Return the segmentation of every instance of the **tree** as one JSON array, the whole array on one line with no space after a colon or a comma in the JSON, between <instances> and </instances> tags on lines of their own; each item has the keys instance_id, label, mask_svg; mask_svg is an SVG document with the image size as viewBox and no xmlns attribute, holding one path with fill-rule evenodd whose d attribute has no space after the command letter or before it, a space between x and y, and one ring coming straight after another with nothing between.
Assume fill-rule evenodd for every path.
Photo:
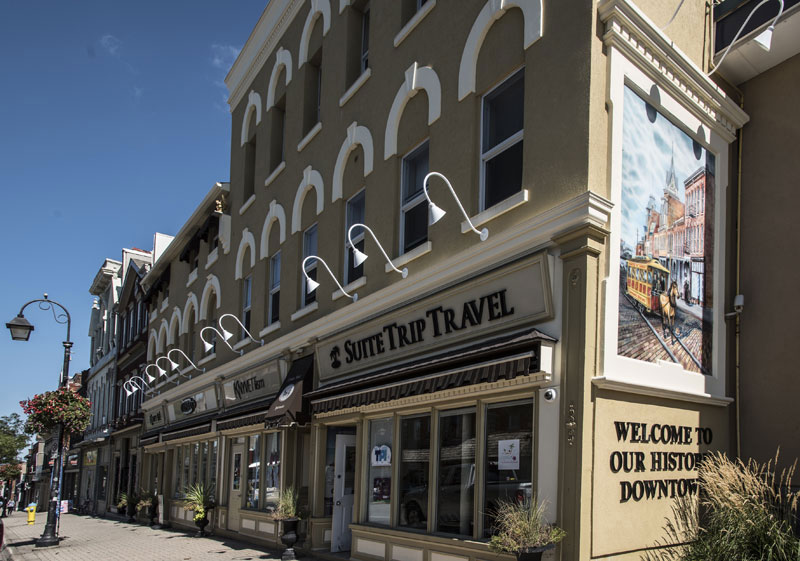
<instances>
[{"instance_id":1,"label":"tree","mask_svg":"<svg viewBox=\"0 0 800 561\"><path fill-rule=\"evenodd\" d=\"M11 415L0 417L0 468L0 479L5 480L14 479L19 473L18 466L20 462L19 456L21 451L28 445L28 437L24 432L24 422L18 414L13 413Z\"/></svg>"}]
</instances>

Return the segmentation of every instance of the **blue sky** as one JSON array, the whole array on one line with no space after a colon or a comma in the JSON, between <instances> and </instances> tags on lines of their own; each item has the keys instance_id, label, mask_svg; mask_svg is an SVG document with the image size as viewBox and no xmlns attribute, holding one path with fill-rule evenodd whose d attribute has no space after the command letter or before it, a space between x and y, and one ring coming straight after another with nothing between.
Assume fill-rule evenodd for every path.
<instances>
[{"instance_id":1,"label":"blue sky","mask_svg":"<svg viewBox=\"0 0 800 561\"><path fill-rule=\"evenodd\" d=\"M636 233L641 240L646 218L645 210L649 196L653 196L659 209L673 152L678 192L681 200L685 202L684 180L706 162L707 154L705 149L700 148L698 158L691 138L661 114L657 114L654 123L648 118L645 101L629 88L625 88L624 101L622 188L622 238L633 251L637 240ZM713 165L708 166L713 170Z\"/></svg>"},{"instance_id":2,"label":"blue sky","mask_svg":"<svg viewBox=\"0 0 800 561\"><path fill-rule=\"evenodd\" d=\"M0 92L0 176L4 209L3 232L9 252L6 272L0 276L0 321L12 320L24 303L47 293L71 311L74 354L70 369L72 374L88 367L88 326L92 298L88 290L105 257L120 260L123 246L151 250L155 231L174 235L215 181L229 180L230 122L224 77L267 4L267 0L115 1L7 0L0 9L0 57L2 73ZM36 326L29 343L12 342L7 329L0 337L0 416L21 411L18 401L57 386L66 329L46 313L30 307L24 315Z\"/></svg>"}]
</instances>

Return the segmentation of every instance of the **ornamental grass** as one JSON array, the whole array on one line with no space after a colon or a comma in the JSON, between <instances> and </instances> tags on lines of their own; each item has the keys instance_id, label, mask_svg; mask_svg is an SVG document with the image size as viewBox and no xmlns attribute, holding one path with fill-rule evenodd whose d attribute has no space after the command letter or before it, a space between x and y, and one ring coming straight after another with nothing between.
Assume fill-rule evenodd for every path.
<instances>
[{"instance_id":1,"label":"ornamental grass","mask_svg":"<svg viewBox=\"0 0 800 561\"><path fill-rule=\"evenodd\" d=\"M646 561L800 561L800 540L793 530L796 526L799 491L791 491L791 483L796 467L796 463L778 473L778 454L774 459L762 464L751 459L747 461L729 459L725 454L718 452L706 457L699 469L700 495L678 498L672 506L672 516L665 525L665 537L654 544L661 549L650 551L641 558Z\"/></svg>"}]
</instances>

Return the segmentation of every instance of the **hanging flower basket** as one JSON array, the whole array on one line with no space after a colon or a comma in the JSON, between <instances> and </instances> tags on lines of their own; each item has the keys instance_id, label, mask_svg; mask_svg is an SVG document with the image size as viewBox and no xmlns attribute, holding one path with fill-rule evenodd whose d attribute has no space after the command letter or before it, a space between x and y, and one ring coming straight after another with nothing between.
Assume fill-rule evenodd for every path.
<instances>
[{"instance_id":1,"label":"hanging flower basket","mask_svg":"<svg viewBox=\"0 0 800 561\"><path fill-rule=\"evenodd\" d=\"M63 425L67 434L74 433L81 433L88 427L91 413L89 400L66 388L62 388L55 391L51 391L36 395L32 398L20 402L24 412L28 416L25 425L25 432L29 434L45 434L53 431L59 424Z\"/></svg>"}]
</instances>

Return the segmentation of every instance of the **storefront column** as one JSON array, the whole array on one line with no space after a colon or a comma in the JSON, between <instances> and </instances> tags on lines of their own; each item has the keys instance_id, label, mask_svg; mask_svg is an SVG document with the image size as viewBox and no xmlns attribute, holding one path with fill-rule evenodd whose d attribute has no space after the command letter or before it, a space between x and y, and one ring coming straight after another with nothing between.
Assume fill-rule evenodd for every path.
<instances>
[{"instance_id":1,"label":"storefront column","mask_svg":"<svg viewBox=\"0 0 800 561\"><path fill-rule=\"evenodd\" d=\"M603 276L603 254L608 231L591 225L585 225L555 237L554 241L560 246L563 270L562 287L563 300L562 353L563 392L564 397L561 418L564 428L560 446L561 464L559 486L561 492L559 520L567 535L561 546L563 559L590 559L591 533L591 508L582 508L583 496L591 494L591 472L583 466L590 463L592 455L592 425L585 420L593 418L591 378L597 374L600 347L598 340L598 324L602 314L599 296L600 281Z\"/></svg>"}]
</instances>

